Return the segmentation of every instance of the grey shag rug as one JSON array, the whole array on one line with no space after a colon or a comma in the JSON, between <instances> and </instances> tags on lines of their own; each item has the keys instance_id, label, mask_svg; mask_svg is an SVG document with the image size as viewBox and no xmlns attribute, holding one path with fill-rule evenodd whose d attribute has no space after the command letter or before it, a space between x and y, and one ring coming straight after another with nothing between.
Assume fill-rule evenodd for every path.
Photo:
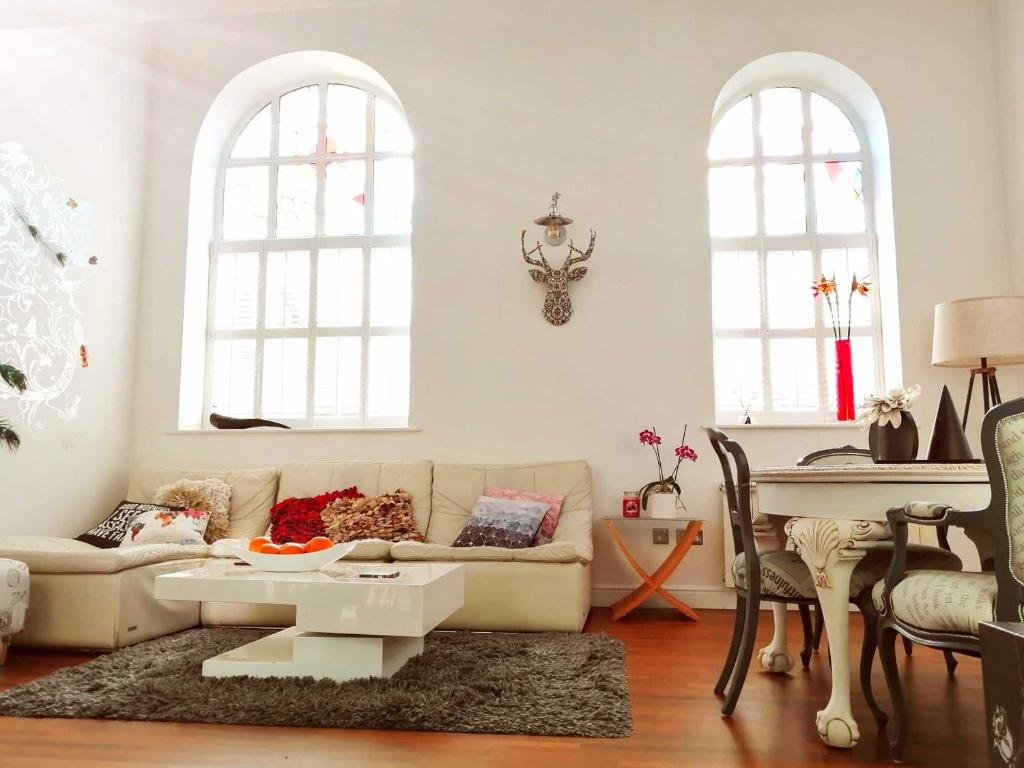
<instances>
[{"instance_id":1,"label":"grey shag rug","mask_svg":"<svg viewBox=\"0 0 1024 768\"><path fill-rule=\"evenodd\" d=\"M631 710L623 644L603 634L540 633L433 633L426 638L424 654L411 660L391 679L363 679L340 683L302 678L202 678L202 660L263 637L269 630L230 628L192 630L138 644L0 693L0 716L164 721L596 737L625 737L631 733Z\"/></svg>"}]
</instances>

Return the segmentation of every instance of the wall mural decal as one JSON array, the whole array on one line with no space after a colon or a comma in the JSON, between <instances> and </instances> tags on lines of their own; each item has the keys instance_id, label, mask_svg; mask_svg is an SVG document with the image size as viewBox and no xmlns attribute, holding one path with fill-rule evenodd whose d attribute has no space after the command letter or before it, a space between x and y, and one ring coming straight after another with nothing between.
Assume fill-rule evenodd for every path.
<instances>
[{"instance_id":1,"label":"wall mural decal","mask_svg":"<svg viewBox=\"0 0 1024 768\"><path fill-rule=\"evenodd\" d=\"M66 194L63 181L35 161L15 142L0 143L0 362L23 372L26 386L23 392L16 387L0 387L0 401L14 398L15 421L35 431L43 431L53 416L63 425L77 417L81 397L71 389L76 371L87 363L84 329L74 295L83 281L82 267L95 262L89 251L91 207ZM13 432L13 423L9 420L5 427Z\"/></svg>"},{"instance_id":2,"label":"wall mural decal","mask_svg":"<svg viewBox=\"0 0 1024 768\"><path fill-rule=\"evenodd\" d=\"M528 252L525 246L526 229L521 231L521 248L523 259L530 265L539 269L530 269L529 273L534 281L543 284L547 290L543 307L543 315L551 324L560 326L568 322L572 314L572 307L568 291L570 282L582 279L587 273L588 267L570 268L576 264L587 260L592 256L597 234L591 229L588 247L583 251L575 247L572 238L568 243L569 255L558 269L552 268L544 255L540 241ZM544 239L550 245L561 245L567 237L566 226L574 221L558 212L558 201L562 194L555 192L547 214L533 222L544 227ZM537 259L531 258L534 253L539 254Z\"/></svg>"}]
</instances>

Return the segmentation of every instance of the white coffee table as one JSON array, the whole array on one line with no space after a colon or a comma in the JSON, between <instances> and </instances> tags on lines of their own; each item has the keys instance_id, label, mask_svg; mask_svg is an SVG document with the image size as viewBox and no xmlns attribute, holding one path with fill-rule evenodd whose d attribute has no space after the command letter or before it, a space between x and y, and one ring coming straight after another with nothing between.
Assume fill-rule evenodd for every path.
<instances>
[{"instance_id":1,"label":"white coffee table","mask_svg":"<svg viewBox=\"0 0 1024 768\"><path fill-rule=\"evenodd\" d=\"M424 636L464 605L464 578L461 564L409 563L362 565L340 563L320 571L301 573L273 573L260 571L248 565L233 565L234 561L212 560L206 567L156 576L155 595L156 599L295 605L297 625L204 661L203 675L209 677L247 676L262 677L308 676L342 681L365 677L390 677L411 658L422 653ZM398 570L396 578L369 578L365 576Z\"/></svg>"}]
</instances>

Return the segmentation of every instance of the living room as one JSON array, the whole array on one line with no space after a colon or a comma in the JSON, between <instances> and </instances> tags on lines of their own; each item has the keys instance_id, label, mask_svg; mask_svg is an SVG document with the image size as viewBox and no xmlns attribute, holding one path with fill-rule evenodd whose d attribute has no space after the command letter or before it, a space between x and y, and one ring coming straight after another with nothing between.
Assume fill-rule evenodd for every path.
<instances>
[{"instance_id":1,"label":"living room","mask_svg":"<svg viewBox=\"0 0 1024 768\"><path fill-rule=\"evenodd\" d=\"M3 765L425 765L531 759L543 765L961 765L994 744L988 675L1017 680L1012 651L988 652L978 623L1020 621L1013 524L977 533L954 513L984 507L1010 521L1017 473L1008 426L1024 389L1024 106L1024 6L1016 0L567 2L436 0L210 0L206 2L0 1L0 327L1 557L9 588L0 598L0 752ZM966 594L971 616L901 618L901 609ZM910 596L904 570L968 579ZM999 703L1011 744L1020 740L1021 691Z\"/></svg>"}]
</instances>

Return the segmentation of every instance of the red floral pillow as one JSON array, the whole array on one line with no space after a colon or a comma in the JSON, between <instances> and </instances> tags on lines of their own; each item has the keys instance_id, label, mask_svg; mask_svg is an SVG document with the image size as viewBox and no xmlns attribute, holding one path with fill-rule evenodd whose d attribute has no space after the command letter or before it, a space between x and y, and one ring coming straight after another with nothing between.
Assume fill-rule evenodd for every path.
<instances>
[{"instance_id":1,"label":"red floral pillow","mask_svg":"<svg viewBox=\"0 0 1024 768\"><path fill-rule=\"evenodd\" d=\"M343 490L330 492L313 497L301 498L287 498L277 503L270 511L271 526L270 537L275 544L293 542L303 544L317 536L325 536L325 530L321 512L328 504L338 499L361 499L365 496L357 491L357 487L353 486Z\"/></svg>"}]
</instances>

